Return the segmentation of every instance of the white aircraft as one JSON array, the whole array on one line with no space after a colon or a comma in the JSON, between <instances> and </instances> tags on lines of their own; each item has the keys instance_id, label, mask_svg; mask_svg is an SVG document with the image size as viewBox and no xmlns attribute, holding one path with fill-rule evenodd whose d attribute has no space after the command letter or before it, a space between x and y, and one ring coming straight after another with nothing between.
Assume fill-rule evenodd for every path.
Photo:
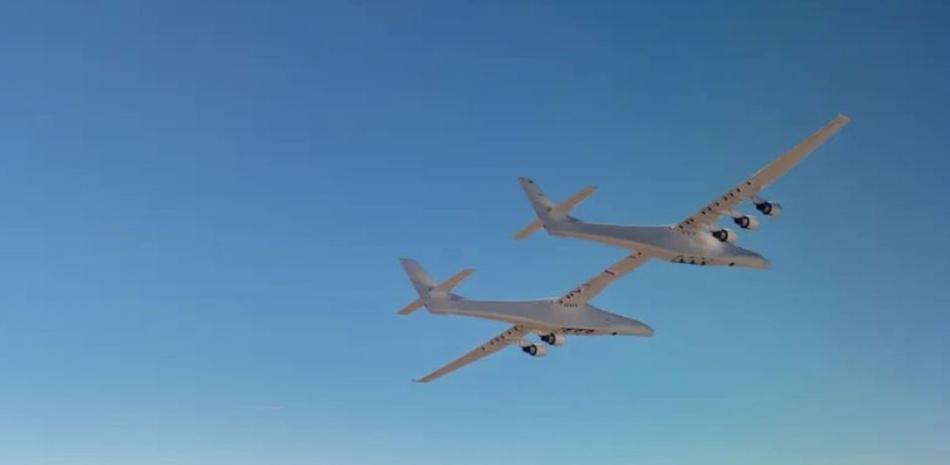
<instances>
[{"instance_id":1,"label":"white aircraft","mask_svg":"<svg viewBox=\"0 0 950 465\"><path fill-rule=\"evenodd\" d=\"M416 261L409 259L401 259L402 265L419 294L418 298L399 311L399 315L407 315L424 306L434 315L459 315L506 322L514 325L484 344L441 368L415 381L424 383L429 382L513 344L519 345L522 351L530 356L541 357L546 355L547 349L545 345L528 341L524 338L532 333L540 334L540 340L548 345L560 346L565 343L567 335L604 335L653 336L653 330L642 322L604 311L587 302L617 279L632 271L648 259L644 254L636 252L613 265L575 289L558 298L518 301L486 301L465 299L450 291L472 273L473 269L465 269L440 284L436 284Z\"/></svg>"},{"instance_id":2,"label":"white aircraft","mask_svg":"<svg viewBox=\"0 0 950 465\"><path fill-rule=\"evenodd\" d=\"M653 226L627 226L589 223L581 221L569 215L570 211L593 193L595 187L588 187L556 206L545 196L535 182L527 178L518 179L539 218L514 235L516 239L523 239L544 227L550 235L585 239L622 247L644 254L646 257L694 265L729 265L763 269L768 267L769 262L759 254L735 245L737 234L733 230L716 226L721 216L728 216L741 228L754 231L760 227L756 218L736 209L744 200L751 200L756 210L767 216L776 217L781 213L781 206L758 196L761 191L780 178L849 122L849 118L841 114L814 134L741 183L707 205L694 215L675 225Z\"/></svg>"}]
</instances>

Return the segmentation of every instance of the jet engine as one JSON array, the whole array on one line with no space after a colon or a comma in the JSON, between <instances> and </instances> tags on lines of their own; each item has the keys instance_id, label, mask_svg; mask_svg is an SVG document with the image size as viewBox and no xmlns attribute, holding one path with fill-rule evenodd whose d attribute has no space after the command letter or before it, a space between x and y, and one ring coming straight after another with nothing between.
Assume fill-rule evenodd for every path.
<instances>
[{"instance_id":1,"label":"jet engine","mask_svg":"<svg viewBox=\"0 0 950 465\"><path fill-rule=\"evenodd\" d=\"M782 208L780 204L771 202L764 200L760 200L762 201L755 202L755 207L758 211L767 216L776 217L780 216Z\"/></svg>"},{"instance_id":2,"label":"jet engine","mask_svg":"<svg viewBox=\"0 0 950 465\"><path fill-rule=\"evenodd\" d=\"M553 333L541 335L540 339L544 342L550 345L555 346L563 346L566 342L566 336L561 333Z\"/></svg>"},{"instance_id":3,"label":"jet engine","mask_svg":"<svg viewBox=\"0 0 950 465\"><path fill-rule=\"evenodd\" d=\"M739 237L736 232L732 230L727 228L712 231L712 236L722 242L735 243Z\"/></svg>"},{"instance_id":4,"label":"jet engine","mask_svg":"<svg viewBox=\"0 0 950 465\"><path fill-rule=\"evenodd\" d=\"M542 345L533 344L529 344L521 347L522 351L531 356L536 357L544 357L547 353L547 347Z\"/></svg>"},{"instance_id":5,"label":"jet engine","mask_svg":"<svg viewBox=\"0 0 950 465\"><path fill-rule=\"evenodd\" d=\"M742 215L733 217L734 223L743 229L750 230L755 230L759 229L760 225L759 221L754 217L746 215Z\"/></svg>"}]
</instances>

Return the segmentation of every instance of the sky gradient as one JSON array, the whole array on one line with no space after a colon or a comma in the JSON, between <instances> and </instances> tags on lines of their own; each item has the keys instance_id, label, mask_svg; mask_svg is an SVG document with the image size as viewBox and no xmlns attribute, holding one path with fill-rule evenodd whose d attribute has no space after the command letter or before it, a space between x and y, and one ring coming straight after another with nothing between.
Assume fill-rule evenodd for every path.
<instances>
[{"instance_id":1,"label":"sky gradient","mask_svg":"<svg viewBox=\"0 0 950 465\"><path fill-rule=\"evenodd\" d=\"M0 4L0 252L0 463L23 465L307 465L540 463L559 464L946 464L950 458L950 254L946 149L950 146L950 9L942 2L730 2L662 6L624 2L12 2ZM505 326L477 320L394 314L416 296L396 259L409 255L440 279L468 266L478 269L457 291L470 297L512 299L560 295L623 256L620 249L538 235L518 243L511 236L533 218L515 178L531 175L557 200L590 183L601 187L575 214L591 221L642 224L678 222L842 112L853 122L765 195L784 204L783 216L739 240L771 259L768 271L647 264L596 298L597 306L641 320L657 330L654 338L573 338L541 360L507 350L427 386L409 382L498 334Z\"/></svg>"}]
</instances>

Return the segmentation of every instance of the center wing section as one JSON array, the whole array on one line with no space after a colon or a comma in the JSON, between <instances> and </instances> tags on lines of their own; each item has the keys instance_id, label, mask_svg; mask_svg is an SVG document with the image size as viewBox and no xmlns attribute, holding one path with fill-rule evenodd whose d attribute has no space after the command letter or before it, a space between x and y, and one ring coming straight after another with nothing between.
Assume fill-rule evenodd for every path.
<instances>
[{"instance_id":1,"label":"center wing section","mask_svg":"<svg viewBox=\"0 0 950 465\"><path fill-rule=\"evenodd\" d=\"M763 168L716 200L707 205L701 210L677 225L678 230L686 232L694 232L705 229L717 222L721 215L729 215L743 201L754 197L766 187L779 179L792 168L823 144L833 135L846 125L850 121L847 116L840 114L821 129Z\"/></svg>"},{"instance_id":2,"label":"center wing section","mask_svg":"<svg viewBox=\"0 0 950 465\"><path fill-rule=\"evenodd\" d=\"M438 378L454 371L464 366L495 353L513 343L519 342L528 331L521 325L516 325L499 335L493 338L486 343L439 369L415 381L422 383L427 383Z\"/></svg>"},{"instance_id":3,"label":"center wing section","mask_svg":"<svg viewBox=\"0 0 950 465\"><path fill-rule=\"evenodd\" d=\"M556 301L560 304L570 307L584 304L602 291L613 282L629 273L650 259L650 257L642 252L637 251L618 262L610 266L594 277L566 294Z\"/></svg>"}]
</instances>

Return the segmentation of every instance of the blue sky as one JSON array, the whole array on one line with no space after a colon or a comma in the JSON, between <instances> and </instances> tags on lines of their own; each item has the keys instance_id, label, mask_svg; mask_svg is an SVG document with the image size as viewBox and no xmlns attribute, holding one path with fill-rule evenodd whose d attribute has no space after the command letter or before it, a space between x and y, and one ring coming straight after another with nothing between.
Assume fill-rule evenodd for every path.
<instances>
[{"instance_id":1,"label":"blue sky","mask_svg":"<svg viewBox=\"0 0 950 465\"><path fill-rule=\"evenodd\" d=\"M5 2L0 8L0 237L0 464L160 464L299 465L540 463L660 464L944 464L950 454L950 312L947 186L950 107L949 9L938 2L734 2L661 6L626 2L103 2ZM622 255L616 248L539 236L517 243L510 236L532 218L514 179L531 175L558 199L589 183L601 188L576 214L585 219L626 223L676 222L840 113L853 117L850 125L767 194L785 204L785 215L740 240L773 260L771 270L711 269L651 263L598 296L598 306L643 320L657 330L654 339L575 339L539 361L509 350L428 386L408 382L499 333L500 324L419 314L400 319L394 313L415 296L396 259L412 255L439 278L469 266L479 270L458 291L472 297L523 298L562 294Z\"/></svg>"}]
</instances>

